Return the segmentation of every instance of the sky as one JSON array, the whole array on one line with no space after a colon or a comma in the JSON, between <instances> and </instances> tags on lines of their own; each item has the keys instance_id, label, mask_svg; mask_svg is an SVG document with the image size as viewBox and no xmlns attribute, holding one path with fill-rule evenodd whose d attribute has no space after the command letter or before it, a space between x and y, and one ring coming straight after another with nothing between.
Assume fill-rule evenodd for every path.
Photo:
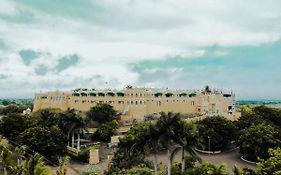
<instances>
[{"instance_id":1,"label":"sky","mask_svg":"<svg viewBox=\"0 0 281 175\"><path fill-rule=\"evenodd\" d=\"M206 84L214 88L234 91L238 99L281 99L281 0L148 0L0 0L0 98L33 98L35 92L54 90L69 90L77 88L122 88L128 85L140 87L155 87L189 89L202 89Z\"/></svg>"}]
</instances>

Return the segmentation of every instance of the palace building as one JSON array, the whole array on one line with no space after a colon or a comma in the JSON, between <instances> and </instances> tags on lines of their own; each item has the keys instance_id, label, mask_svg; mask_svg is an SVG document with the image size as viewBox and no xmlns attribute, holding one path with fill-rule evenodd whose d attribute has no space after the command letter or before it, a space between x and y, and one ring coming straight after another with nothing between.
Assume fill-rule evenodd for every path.
<instances>
[{"instance_id":1,"label":"palace building","mask_svg":"<svg viewBox=\"0 0 281 175\"><path fill-rule=\"evenodd\" d=\"M235 95L231 92L224 92L221 90L191 90L148 88L137 88L129 86L121 90L116 90L106 89L102 90L94 89L77 89L70 91L54 91L43 93L36 93L34 103L34 111L46 108L58 108L65 111L68 108L73 108L80 111L87 111L92 107L100 103L106 103L111 105L117 111L121 114L122 119L126 120L133 119L140 121L144 120L145 116L158 114L160 112L178 112L184 114L209 115L209 116L220 115L231 118L235 118L239 117L239 113L236 112L236 106Z\"/></svg>"}]
</instances>

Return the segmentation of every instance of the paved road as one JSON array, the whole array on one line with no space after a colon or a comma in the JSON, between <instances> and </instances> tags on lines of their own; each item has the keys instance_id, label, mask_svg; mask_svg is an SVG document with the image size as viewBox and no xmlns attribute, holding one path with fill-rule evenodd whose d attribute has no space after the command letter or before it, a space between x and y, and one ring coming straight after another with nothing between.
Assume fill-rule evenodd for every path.
<instances>
[{"instance_id":1,"label":"paved road","mask_svg":"<svg viewBox=\"0 0 281 175\"><path fill-rule=\"evenodd\" d=\"M215 155L211 155L199 153L198 154L202 159L203 161L207 161L210 163L218 165L225 164L229 173L233 174L232 170L233 170L234 165L238 165L241 169L247 167L252 169L256 169L256 165L245 162L240 159L240 157L239 150L237 149L230 152L222 153ZM163 152L159 154L157 158L159 163L162 162L163 166L167 164L167 156L166 152ZM181 154L179 152L175 157L174 162L180 162L181 158ZM151 156L147 158L153 161L153 157Z\"/></svg>"}]
</instances>

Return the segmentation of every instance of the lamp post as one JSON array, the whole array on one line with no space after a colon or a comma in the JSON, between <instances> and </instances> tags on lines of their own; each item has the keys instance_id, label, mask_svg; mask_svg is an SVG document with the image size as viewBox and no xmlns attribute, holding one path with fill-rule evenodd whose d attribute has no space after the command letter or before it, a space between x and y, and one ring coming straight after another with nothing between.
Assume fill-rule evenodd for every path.
<instances>
[{"instance_id":1,"label":"lamp post","mask_svg":"<svg viewBox=\"0 0 281 175\"><path fill-rule=\"evenodd\" d=\"M210 136L208 136L208 142L209 154L210 156Z\"/></svg>"}]
</instances>

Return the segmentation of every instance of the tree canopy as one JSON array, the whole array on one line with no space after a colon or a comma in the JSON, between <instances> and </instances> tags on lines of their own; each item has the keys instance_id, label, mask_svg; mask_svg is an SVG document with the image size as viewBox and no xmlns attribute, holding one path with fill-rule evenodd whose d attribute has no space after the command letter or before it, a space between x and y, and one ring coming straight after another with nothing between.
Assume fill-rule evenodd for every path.
<instances>
[{"instance_id":1,"label":"tree canopy","mask_svg":"<svg viewBox=\"0 0 281 175\"><path fill-rule=\"evenodd\" d=\"M274 149L270 148L268 152L269 158L267 159L261 159L259 163L258 164L258 171L261 173L259 174L277 175L281 174L281 150L280 148Z\"/></svg>"},{"instance_id":2,"label":"tree canopy","mask_svg":"<svg viewBox=\"0 0 281 175\"><path fill-rule=\"evenodd\" d=\"M34 150L38 152L44 156L50 158L54 156L62 155L66 147L67 143L67 137L61 131L57 126L45 127L47 126L37 126L25 130L19 137L19 143L22 145L26 145L30 148L28 149Z\"/></svg>"},{"instance_id":3,"label":"tree canopy","mask_svg":"<svg viewBox=\"0 0 281 175\"><path fill-rule=\"evenodd\" d=\"M232 141L236 140L237 134L238 134L238 130L236 126L234 125L232 121L226 119L226 118L219 116L215 116L213 117L208 117L204 119L199 121L197 124L198 124L199 136L202 142L203 148L203 149L208 150L208 146L210 143L210 150L213 151L221 150L222 149L229 145Z\"/></svg>"},{"instance_id":4,"label":"tree canopy","mask_svg":"<svg viewBox=\"0 0 281 175\"><path fill-rule=\"evenodd\" d=\"M116 112L111 105L107 104L97 104L97 105L91 108L87 113L87 117L92 120L95 121L99 122L100 124L108 122L111 122L116 116Z\"/></svg>"},{"instance_id":5,"label":"tree canopy","mask_svg":"<svg viewBox=\"0 0 281 175\"><path fill-rule=\"evenodd\" d=\"M253 161L257 161L258 157L264 159L264 158L268 158L268 149L271 148L275 148L279 146L281 146L281 142L279 139L279 135L275 128L267 124L263 123L262 124L254 125L248 128L244 129L240 132L240 135L238 143L239 145L241 154L245 156L248 159Z\"/></svg>"},{"instance_id":6,"label":"tree canopy","mask_svg":"<svg viewBox=\"0 0 281 175\"><path fill-rule=\"evenodd\" d=\"M21 133L26 129L29 127L29 123L30 123L26 116L20 115L22 114L10 113L12 114L8 114L8 116L3 117L0 122L0 133L9 140L16 141L20 134Z\"/></svg>"}]
</instances>

